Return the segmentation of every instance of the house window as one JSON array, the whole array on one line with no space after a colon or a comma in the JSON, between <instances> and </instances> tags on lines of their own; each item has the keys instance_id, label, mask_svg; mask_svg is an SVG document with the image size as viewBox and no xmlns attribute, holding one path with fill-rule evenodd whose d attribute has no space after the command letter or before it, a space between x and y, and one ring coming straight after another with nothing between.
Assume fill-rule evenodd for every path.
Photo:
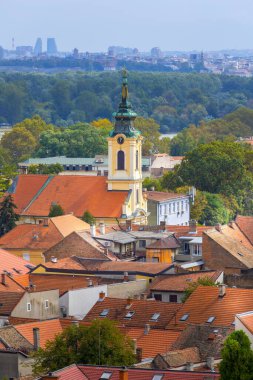
<instances>
[{"instance_id":1,"label":"house window","mask_svg":"<svg viewBox=\"0 0 253 380\"><path fill-rule=\"evenodd\" d=\"M181 201L181 211L184 211L184 201Z\"/></svg>"},{"instance_id":2,"label":"house window","mask_svg":"<svg viewBox=\"0 0 253 380\"><path fill-rule=\"evenodd\" d=\"M177 302L177 295L170 295L169 298L169 302Z\"/></svg>"},{"instance_id":3,"label":"house window","mask_svg":"<svg viewBox=\"0 0 253 380\"><path fill-rule=\"evenodd\" d=\"M169 205L169 214L171 214L171 202Z\"/></svg>"},{"instance_id":4,"label":"house window","mask_svg":"<svg viewBox=\"0 0 253 380\"><path fill-rule=\"evenodd\" d=\"M188 319L189 315L190 314L184 314L180 319L180 321L186 321Z\"/></svg>"},{"instance_id":5,"label":"house window","mask_svg":"<svg viewBox=\"0 0 253 380\"><path fill-rule=\"evenodd\" d=\"M179 207L180 209L179 205L179 202L177 202L177 212L179 212Z\"/></svg>"},{"instance_id":6,"label":"house window","mask_svg":"<svg viewBox=\"0 0 253 380\"><path fill-rule=\"evenodd\" d=\"M141 248L145 248L146 246L146 240L140 240L139 243L139 247Z\"/></svg>"},{"instance_id":7,"label":"house window","mask_svg":"<svg viewBox=\"0 0 253 380\"><path fill-rule=\"evenodd\" d=\"M193 255L198 256L202 256L202 249L201 245L197 244L196 243L193 247Z\"/></svg>"},{"instance_id":8,"label":"house window","mask_svg":"<svg viewBox=\"0 0 253 380\"><path fill-rule=\"evenodd\" d=\"M157 257L152 257L152 262L154 262L158 263L159 262L159 258Z\"/></svg>"},{"instance_id":9,"label":"house window","mask_svg":"<svg viewBox=\"0 0 253 380\"><path fill-rule=\"evenodd\" d=\"M22 255L24 260L29 261L30 261L30 254L28 253L23 253L23 255Z\"/></svg>"},{"instance_id":10,"label":"house window","mask_svg":"<svg viewBox=\"0 0 253 380\"><path fill-rule=\"evenodd\" d=\"M109 309L105 309L100 313L100 317L106 317L108 315L109 311Z\"/></svg>"},{"instance_id":11,"label":"house window","mask_svg":"<svg viewBox=\"0 0 253 380\"><path fill-rule=\"evenodd\" d=\"M153 295L155 299L155 300L160 301L162 301L162 295L160 294L155 294Z\"/></svg>"},{"instance_id":12,"label":"house window","mask_svg":"<svg viewBox=\"0 0 253 380\"><path fill-rule=\"evenodd\" d=\"M32 308L31 305L31 304L29 301L27 304L27 312L30 312Z\"/></svg>"},{"instance_id":13,"label":"house window","mask_svg":"<svg viewBox=\"0 0 253 380\"><path fill-rule=\"evenodd\" d=\"M175 212L175 201L173 204L173 212Z\"/></svg>"},{"instance_id":14,"label":"house window","mask_svg":"<svg viewBox=\"0 0 253 380\"><path fill-rule=\"evenodd\" d=\"M118 150L117 159L117 169L120 170L125 170L125 156L124 152L120 150L119 152Z\"/></svg>"},{"instance_id":15,"label":"house window","mask_svg":"<svg viewBox=\"0 0 253 380\"><path fill-rule=\"evenodd\" d=\"M47 300L45 300L45 309L48 309L49 307L49 301Z\"/></svg>"},{"instance_id":16,"label":"house window","mask_svg":"<svg viewBox=\"0 0 253 380\"><path fill-rule=\"evenodd\" d=\"M125 319L131 319L135 312L134 311L130 311L125 315Z\"/></svg>"},{"instance_id":17,"label":"house window","mask_svg":"<svg viewBox=\"0 0 253 380\"><path fill-rule=\"evenodd\" d=\"M138 170L139 164L139 154L137 149L136 154L136 170Z\"/></svg>"},{"instance_id":18,"label":"house window","mask_svg":"<svg viewBox=\"0 0 253 380\"><path fill-rule=\"evenodd\" d=\"M159 317L160 317L160 313L154 313L151 318L150 320L152 321L156 321L154 322L158 321Z\"/></svg>"}]
</instances>

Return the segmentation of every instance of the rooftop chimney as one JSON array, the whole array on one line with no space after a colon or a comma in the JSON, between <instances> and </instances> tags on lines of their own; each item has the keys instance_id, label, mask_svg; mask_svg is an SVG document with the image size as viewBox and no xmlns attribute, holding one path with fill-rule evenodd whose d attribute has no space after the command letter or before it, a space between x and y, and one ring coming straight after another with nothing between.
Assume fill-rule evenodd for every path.
<instances>
[{"instance_id":1,"label":"rooftop chimney","mask_svg":"<svg viewBox=\"0 0 253 380\"><path fill-rule=\"evenodd\" d=\"M225 296L226 294L226 285L224 284L220 284L218 285L219 291L219 297L221 297L221 298Z\"/></svg>"},{"instance_id":2,"label":"rooftop chimney","mask_svg":"<svg viewBox=\"0 0 253 380\"><path fill-rule=\"evenodd\" d=\"M192 233L197 233L197 224L196 220L190 220L189 225L189 232Z\"/></svg>"},{"instance_id":3,"label":"rooftop chimney","mask_svg":"<svg viewBox=\"0 0 253 380\"><path fill-rule=\"evenodd\" d=\"M124 273L124 282L128 282L129 278L128 277L128 273L126 270Z\"/></svg>"},{"instance_id":4,"label":"rooftop chimney","mask_svg":"<svg viewBox=\"0 0 253 380\"><path fill-rule=\"evenodd\" d=\"M3 273L1 275L1 284L5 286L6 286L6 275L7 274Z\"/></svg>"},{"instance_id":5,"label":"rooftop chimney","mask_svg":"<svg viewBox=\"0 0 253 380\"><path fill-rule=\"evenodd\" d=\"M104 223L100 223L99 226L101 236L102 235L106 234L105 233L105 224Z\"/></svg>"},{"instance_id":6,"label":"rooftop chimney","mask_svg":"<svg viewBox=\"0 0 253 380\"><path fill-rule=\"evenodd\" d=\"M104 300L105 296L105 292L101 291L99 294L99 300L98 301L102 302Z\"/></svg>"},{"instance_id":7,"label":"rooftop chimney","mask_svg":"<svg viewBox=\"0 0 253 380\"><path fill-rule=\"evenodd\" d=\"M147 336L150 330L150 324L145 324L144 332L145 336L146 334Z\"/></svg>"},{"instance_id":8,"label":"rooftop chimney","mask_svg":"<svg viewBox=\"0 0 253 380\"><path fill-rule=\"evenodd\" d=\"M137 350L137 339L132 339L134 346L133 351L134 349L134 354L136 354Z\"/></svg>"},{"instance_id":9,"label":"rooftop chimney","mask_svg":"<svg viewBox=\"0 0 253 380\"><path fill-rule=\"evenodd\" d=\"M215 224L215 228L218 232L222 232L222 225L221 224L217 224L216 226Z\"/></svg>"},{"instance_id":10,"label":"rooftop chimney","mask_svg":"<svg viewBox=\"0 0 253 380\"><path fill-rule=\"evenodd\" d=\"M129 297L127 300L127 304L126 307L127 309L131 307L132 303L132 298Z\"/></svg>"},{"instance_id":11,"label":"rooftop chimney","mask_svg":"<svg viewBox=\"0 0 253 380\"><path fill-rule=\"evenodd\" d=\"M46 227L48 227L49 223L49 219L47 218L45 218L44 221L43 225Z\"/></svg>"},{"instance_id":12,"label":"rooftop chimney","mask_svg":"<svg viewBox=\"0 0 253 380\"><path fill-rule=\"evenodd\" d=\"M191 362L187 362L186 365L186 369L185 367L186 371L194 371L194 364Z\"/></svg>"},{"instance_id":13,"label":"rooftop chimney","mask_svg":"<svg viewBox=\"0 0 253 380\"><path fill-rule=\"evenodd\" d=\"M33 334L34 350L37 351L40 347L40 337L39 328L33 328Z\"/></svg>"},{"instance_id":14,"label":"rooftop chimney","mask_svg":"<svg viewBox=\"0 0 253 380\"><path fill-rule=\"evenodd\" d=\"M96 225L94 224L95 225L91 225L90 228L90 233L92 237L95 237L96 235Z\"/></svg>"},{"instance_id":15,"label":"rooftop chimney","mask_svg":"<svg viewBox=\"0 0 253 380\"><path fill-rule=\"evenodd\" d=\"M128 380L128 371L126 367L121 367L123 368L119 370L119 380Z\"/></svg>"},{"instance_id":16,"label":"rooftop chimney","mask_svg":"<svg viewBox=\"0 0 253 380\"><path fill-rule=\"evenodd\" d=\"M214 357L207 357L207 359L206 364L209 369L213 372L215 371L214 366Z\"/></svg>"},{"instance_id":17,"label":"rooftop chimney","mask_svg":"<svg viewBox=\"0 0 253 380\"><path fill-rule=\"evenodd\" d=\"M141 362L142 361L143 351L142 353L142 348L139 348L139 346L136 350L136 354L137 362Z\"/></svg>"}]
</instances>

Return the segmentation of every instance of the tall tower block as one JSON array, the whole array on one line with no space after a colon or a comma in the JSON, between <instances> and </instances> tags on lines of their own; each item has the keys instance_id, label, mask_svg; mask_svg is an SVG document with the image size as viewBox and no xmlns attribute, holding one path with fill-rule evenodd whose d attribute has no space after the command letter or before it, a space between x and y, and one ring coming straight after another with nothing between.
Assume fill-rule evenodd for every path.
<instances>
[{"instance_id":1,"label":"tall tower block","mask_svg":"<svg viewBox=\"0 0 253 380\"><path fill-rule=\"evenodd\" d=\"M145 219L147 216L147 202L142 193L142 142L143 138L138 130L134 129L134 120L138 115L133 111L130 103L128 100L128 87L127 74L126 70L123 70L122 75L122 96L118 111L113 114L115 121L114 129L110 133L108 140L108 187L108 191L113 190L125 190L129 192L129 201L123 214L126 219L133 219L138 223L145 223Z\"/></svg>"}]
</instances>

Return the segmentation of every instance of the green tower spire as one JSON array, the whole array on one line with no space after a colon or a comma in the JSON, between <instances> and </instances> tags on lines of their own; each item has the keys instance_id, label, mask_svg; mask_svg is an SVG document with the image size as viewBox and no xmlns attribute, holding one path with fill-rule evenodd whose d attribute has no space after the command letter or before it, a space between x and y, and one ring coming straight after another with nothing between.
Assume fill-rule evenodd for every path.
<instances>
[{"instance_id":1,"label":"green tower spire","mask_svg":"<svg viewBox=\"0 0 253 380\"><path fill-rule=\"evenodd\" d=\"M126 69L122 69L122 96L120 104L117 112L113 113L113 117L115 118L115 122L114 129L110 132L110 136L112 137L118 134L124 134L128 137L136 136L141 133L134 128L134 121L137 115L132 109L131 103L128 100L128 77Z\"/></svg>"}]
</instances>

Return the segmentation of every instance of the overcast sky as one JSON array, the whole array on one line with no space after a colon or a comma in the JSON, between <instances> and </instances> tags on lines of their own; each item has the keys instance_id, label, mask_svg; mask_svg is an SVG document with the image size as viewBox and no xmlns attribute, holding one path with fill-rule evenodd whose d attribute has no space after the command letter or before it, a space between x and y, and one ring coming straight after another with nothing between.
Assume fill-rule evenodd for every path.
<instances>
[{"instance_id":1,"label":"overcast sky","mask_svg":"<svg viewBox=\"0 0 253 380\"><path fill-rule=\"evenodd\" d=\"M55 37L59 51L68 51L76 47L81 51L106 51L109 45L119 45L127 47L135 47L144 52L157 45L163 50L208 50L253 48L253 0L0 0L0 44L5 48L11 48L11 39L15 37L15 45L34 45L36 37L42 37L44 45L47 37Z\"/></svg>"}]
</instances>

